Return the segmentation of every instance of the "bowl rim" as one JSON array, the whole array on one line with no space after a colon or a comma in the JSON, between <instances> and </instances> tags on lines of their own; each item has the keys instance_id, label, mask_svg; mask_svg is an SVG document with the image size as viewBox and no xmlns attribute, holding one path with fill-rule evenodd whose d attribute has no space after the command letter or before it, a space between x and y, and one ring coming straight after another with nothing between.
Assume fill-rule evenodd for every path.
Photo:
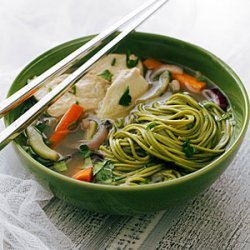
<instances>
[{"instance_id":1,"label":"bowl rim","mask_svg":"<svg viewBox=\"0 0 250 250\"><path fill-rule=\"evenodd\" d=\"M162 40L166 39L172 43L181 43L186 46L190 47L203 53L210 57L232 76L240 89L244 97L244 101L246 114L243 121L241 130L230 147L220 156L204 167L186 175L169 181L135 186L117 186L85 182L81 182L70 177L61 174L43 165L30 156L16 141L13 141L14 147L30 162L46 174L51 176L56 179L70 184L89 189L106 190L111 190L115 192L141 191L151 189L149 190L164 188L174 186L191 180L205 174L213 169L239 147L244 137L247 130L250 117L249 108L249 98L246 90L241 80L228 64L223 61L212 53L201 47L180 39L158 34L142 32L135 32L131 35L140 37L149 38L155 40ZM16 77L11 85L7 94L7 98L11 95L12 89L16 84L17 79L27 72L32 67L45 57L65 48L81 42L86 42L97 35L90 35L75 39L74 39L58 45L48 50L31 61ZM10 124L6 116L4 119L5 127Z\"/></svg>"}]
</instances>

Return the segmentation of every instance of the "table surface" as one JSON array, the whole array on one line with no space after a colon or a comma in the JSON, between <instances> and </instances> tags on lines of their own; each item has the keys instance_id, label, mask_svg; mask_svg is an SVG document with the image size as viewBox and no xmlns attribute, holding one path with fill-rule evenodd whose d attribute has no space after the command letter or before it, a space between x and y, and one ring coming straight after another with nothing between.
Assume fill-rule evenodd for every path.
<instances>
[{"instance_id":1,"label":"table surface","mask_svg":"<svg viewBox=\"0 0 250 250\"><path fill-rule=\"evenodd\" d=\"M206 191L182 207L176 207L168 210L147 215L129 217L125 216L105 215L78 209L55 198L51 200L44 210L47 215L57 228L63 231L79 249L246 249L250 249L250 131L249 129L236 158L221 177ZM5 95L8 87L16 75L25 64L46 50L60 43L82 36L99 32L119 18L144 2L143 0L108 0L104 1L96 0L72 1L68 0L42 1L21 0L16 2L0 0L0 33L5 35L0 40L0 73L1 85L5 90L0 93L1 98ZM211 51L229 64L241 78L250 94L250 34L248 30L250 26L250 5L248 0L235 1L231 0L198 0L172 0L137 30L167 35L179 38L199 45ZM2 153L10 154L12 149L8 146ZM12 158L11 165L18 159Z\"/></svg>"}]
</instances>

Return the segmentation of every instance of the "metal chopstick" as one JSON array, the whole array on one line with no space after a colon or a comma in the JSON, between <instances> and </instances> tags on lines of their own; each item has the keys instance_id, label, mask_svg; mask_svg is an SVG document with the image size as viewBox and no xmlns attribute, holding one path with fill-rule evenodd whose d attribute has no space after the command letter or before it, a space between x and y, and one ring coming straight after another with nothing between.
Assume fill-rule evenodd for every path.
<instances>
[{"instance_id":1,"label":"metal chopstick","mask_svg":"<svg viewBox=\"0 0 250 250\"><path fill-rule=\"evenodd\" d=\"M104 43L105 39L115 33L120 27L129 22L138 15L142 13L146 9L154 3L155 3L159 0L150 0L124 17L120 20L85 44L49 69L39 76L31 81L31 82L2 102L0 104L0 118L4 116L8 112L20 104L34 94L39 87L53 77L65 71L71 67L76 61L81 59L93 50L99 46Z\"/></svg>"},{"instance_id":2,"label":"metal chopstick","mask_svg":"<svg viewBox=\"0 0 250 250\"><path fill-rule=\"evenodd\" d=\"M104 55L114 46L124 38L139 25L150 16L164 4L169 0L159 0L151 6L140 16L134 21L130 24L116 37L99 51L86 62L64 80L43 98L32 107L25 113L12 123L6 129L0 133L0 150L6 146L10 141L14 139L30 124L43 112L45 111L48 106L52 103L54 99L59 97L72 87L77 80L81 78L88 69L98 60Z\"/></svg>"}]
</instances>

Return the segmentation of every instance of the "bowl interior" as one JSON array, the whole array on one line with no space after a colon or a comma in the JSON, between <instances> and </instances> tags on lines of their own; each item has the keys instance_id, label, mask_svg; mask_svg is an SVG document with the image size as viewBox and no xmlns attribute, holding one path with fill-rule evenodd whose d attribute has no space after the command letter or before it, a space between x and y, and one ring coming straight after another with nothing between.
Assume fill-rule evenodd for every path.
<instances>
[{"instance_id":1,"label":"bowl interior","mask_svg":"<svg viewBox=\"0 0 250 250\"><path fill-rule=\"evenodd\" d=\"M210 53L198 47L173 38L157 35L141 33L134 33L130 35L117 46L111 52L125 53L129 50L142 58L149 57L154 57L163 61L184 65L194 70L199 71L213 81L218 86L222 89L229 99L233 110L233 114L236 121L234 135L230 143L231 146L242 133L249 119L249 115L248 106L249 106L247 94L241 82L234 72L218 58ZM71 41L58 46L48 51L37 58L26 67L18 76L11 87L8 95L12 94L18 90L26 84L27 80L39 75L92 38L94 36L90 36ZM33 103L27 101L8 114L5 119L8 124L14 121L25 110ZM22 145L22 138L20 137L16 140ZM84 60L77 63L82 64Z\"/></svg>"}]
</instances>

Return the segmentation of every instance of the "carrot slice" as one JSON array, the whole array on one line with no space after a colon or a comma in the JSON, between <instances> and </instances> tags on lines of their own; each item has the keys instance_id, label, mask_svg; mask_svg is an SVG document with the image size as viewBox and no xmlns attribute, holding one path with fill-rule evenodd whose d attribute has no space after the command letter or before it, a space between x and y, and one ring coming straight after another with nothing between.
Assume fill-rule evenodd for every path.
<instances>
[{"instance_id":1,"label":"carrot slice","mask_svg":"<svg viewBox=\"0 0 250 250\"><path fill-rule=\"evenodd\" d=\"M79 119L84 110L82 107L77 104L73 104L61 119L55 130L54 134L50 137L50 141L52 142L52 148L56 147L59 142L68 134L70 125L71 125Z\"/></svg>"},{"instance_id":2,"label":"carrot slice","mask_svg":"<svg viewBox=\"0 0 250 250\"><path fill-rule=\"evenodd\" d=\"M93 167L92 166L85 169L81 170L71 177L77 180L88 182L91 182L93 175Z\"/></svg>"},{"instance_id":3,"label":"carrot slice","mask_svg":"<svg viewBox=\"0 0 250 250\"><path fill-rule=\"evenodd\" d=\"M149 58L145 60L144 59L143 63L146 68L151 70L156 68L164 64L152 58Z\"/></svg>"},{"instance_id":4,"label":"carrot slice","mask_svg":"<svg viewBox=\"0 0 250 250\"><path fill-rule=\"evenodd\" d=\"M50 142L52 143L51 147L52 149L56 147L61 140L68 134L69 130L64 130L66 131L58 131L53 134L50 138Z\"/></svg>"},{"instance_id":5,"label":"carrot slice","mask_svg":"<svg viewBox=\"0 0 250 250\"><path fill-rule=\"evenodd\" d=\"M63 131L69 129L69 126L78 120L83 112L84 112L84 110L81 106L77 104L73 104L65 114L60 121L55 130L56 131Z\"/></svg>"},{"instance_id":6,"label":"carrot slice","mask_svg":"<svg viewBox=\"0 0 250 250\"><path fill-rule=\"evenodd\" d=\"M185 73L181 74L176 73L172 73L171 75L173 79L177 80L182 84L184 84L190 91L195 92L197 93L202 91L205 88L206 84L205 82L197 81L195 77L192 76Z\"/></svg>"}]
</instances>

